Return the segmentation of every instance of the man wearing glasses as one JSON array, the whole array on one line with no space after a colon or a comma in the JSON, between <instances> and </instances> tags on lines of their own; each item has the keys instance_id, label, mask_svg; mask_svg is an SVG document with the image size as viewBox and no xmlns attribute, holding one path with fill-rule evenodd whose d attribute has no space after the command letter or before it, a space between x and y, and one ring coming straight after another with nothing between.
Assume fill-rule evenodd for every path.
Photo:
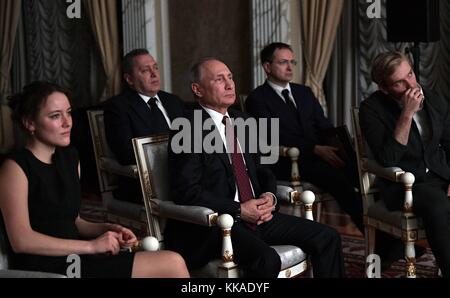
<instances>
[{"instance_id":1,"label":"man wearing glasses","mask_svg":"<svg viewBox=\"0 0 450 298\"><path fill-rule=\"evenodd\" d=\"M279 143L283 146L299 148L301 155L301 161L299 165L300 174L304 180L314 184L333 195L345 212L349 214L360 231L364 231L362 220L362 202L359 196L354 192L354 187L358 185L358 180L353 169L340 158L337 153L338 149L327 144L322 133L334 127L324 115L323 109L309 87L291 82L296 62L293 51L290 45L282 43L270 43L261 52L261 60L262 66L267 76L266 82L250 93L246 101L246 108L248 113L256 118L279 118ZM273 168L277 178L285 180L290 178L290 160L281 157L278 162Z\"/></svg>"}]
</instances>

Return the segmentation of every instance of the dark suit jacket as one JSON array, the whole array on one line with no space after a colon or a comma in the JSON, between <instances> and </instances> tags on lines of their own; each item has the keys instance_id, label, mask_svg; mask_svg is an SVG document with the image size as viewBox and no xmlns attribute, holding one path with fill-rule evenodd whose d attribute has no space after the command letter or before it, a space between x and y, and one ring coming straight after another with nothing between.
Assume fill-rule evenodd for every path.
<instances>
[{"instance_id":1,"label":"dark suit jacket","mask_svg":"<svg viewBox=\"0 0 450 298\"><path fill-rule=\"evenodd\" d=\"M221 214L225 213L235 216L238 212L241 203L234 201L236 189L235 177L227 154L223 148L223 153L207 153L203 151L199 153L185 153L175 154L171 146L169 146L168 160L171 179L171 187L172 198L175 203L185 205L194 205L207 207ZM220 232L215 228L211 228L173 221L168 223L165 235L168 248L180 251L188 258L188 264L202 265L190 259L202 252L202 244L207 248L209 239L220 237ZM276 182L275 178L269 169L261 165L257 154L243 153L256 198L265 192L276 192ZM194 111L190 111L185 115L191 124L190 137L194 140ZM213 131L217 133L219 140L221 140L215 125L212 131L204 130L197 132L203 139ZM209 114L199 106L196 110L202 117L202 122L210 118ZM229 110L230 118L247 118L243 113ZM206 262L208 257L198 262ZM172 137L178 132L174 131Z\"/></svg>"},{"instance_id":2,"label":"dark suit jacket","mask_svg":"<svg viewBox=\"0 0 450 298\"><path fill-rule=\"evenodd\" d=\"M250 93L246 101L246 109L249 114L256 118L279 118L280 124L280 138L279 143L283 146L294 146L299 148L303 158L308 159L314 158L313 149L315 145L324 143L320 136L320 131L326 129L333 127L329 121L324 115L323 109L309 87L292 83L290 83L291 91L297 107L297 114L295 118L288 110L287 106L283 100L267 82ZM275 168L277 177L286 178L289 173L290 165L290 161L285 158L281 158Z\"/></svg>"},{"instance_id":3,"label":"dark suit jacket","mask_svg":"<svg viewBox=\"0 0 450 298\"><path fill-rule=\"evenodd\" d=\"M407 145L405 146L397 142L393 136L396 124L399 118L401 110L397 103L391 98L379 91L375 92L367 99L362 102L360 108L360 123L362 131L375 159L383 166L388 167L399 167L414 174L417 182L423 181L427 168L445 180L450 181L450 169L449 165L450 145L450 120L449 107L446 101L430 90L424 89L425 100L424 103L424 108L427 113L431 126L431 139L428 144L423 143L417 127L414 121L413 121ZM381 182L386 190L386 196L389 197L391 187L393 194L394 189L392 183L383 180ZM398 209L399 206L388 204L389 209Z\"/></svg>"},{"instance_id":4,"label":"dark suit jacket","mask_svg":"<svg viewBox=\"0 0 450 298\"><path fill-rule=\"evenodd\" d=\"M104 111L105 131L107 140L110 147L119 162L123 165L136 164L132 142L132 138L145 136L162 133L168 133L167 128L158 127L152 120L150 109L142 99L137 92L127 89L123 93L108 100L104 105ZM114 196L119 199L141 203L141 192L138 180L125 177L119 177L119 188L114 192ZM178 117L182 116L184 112L184 105L180 98L164 91L159 91L158 96L167 112L171 121Z\"/></svg>"},{"instance_id":5,"label":"dark suit jacket","mask_svg":"<svg viewBox=\"0 0 450 298\"><path fill-rule=\"evenodd\" d=\"M158 127L152 122L150 110L137 92L128 89L122 93L108 100L104 106L104 117L106 138L111 149L120 163L124 165L134 164L136 163L131 139L137 137L169 132L164 128ZM184 107L180 98L172 94L163 91L159 91L158 95L172 122L175 118L183 116L184 111Z\"/></svg>"}]
</instances>

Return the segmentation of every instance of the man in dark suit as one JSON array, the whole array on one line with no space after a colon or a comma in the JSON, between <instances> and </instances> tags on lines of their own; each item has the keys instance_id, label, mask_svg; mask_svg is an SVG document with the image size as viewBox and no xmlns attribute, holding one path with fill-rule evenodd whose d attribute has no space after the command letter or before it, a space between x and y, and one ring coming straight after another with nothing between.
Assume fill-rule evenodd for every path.
<instances>
[{"instance_id":1,"label":"man in dark suit","mask_svg":"<svg viewBox=\"0 0 450 298\"><path fill-rule=\"evenodd\" d=\"M450 277L450 165L450 115L448 102L429 89L423 88L418 84L409 59L404 54L396 52L381 53L375 58L372 68L372 79L380 88L360 104L360 122L361 128L375 158L380 164L386 167L399 167L406 171L413 173L416 179L413 186L414 206L414 212L423 219L428 241L444 277ZM387 208L391 210L402 210L404 192L401 186L385 180L380 180L380 189Z\"/></svg>"},{"instance_id":2,"label":"man in dark suit","mask_svg":"<svg viewBox=\"0 0 450 298\"><path fill-rule=\"evenodd\" d=\"M157 63L146 49L136 49L127 54L123 60L123 76L128 86L124 92L108 100L104 106L105 131L108 144L119 162L123 165L136 164L132 142L132 138L162 133L169 133L172 120L183 115L184 107L180 98L174 95L160 90L160 75ZM135 179L120 177L119 186L113 195L118 199L142 204L142 198L139 182Z\"/></svg>"},{"instance_id":3,"label":"man in dark suit","mask_svg":"<svg viewBox=\"0 0 450 298\"><path fill-rule=\"evenodd\" d=\"M266 82L250 93L246 101L246 109L248 113L256 118L278 118L280 127L279 134L279 144L288 147L298 147L300 151L299 171L303 180L310 182L332 194L346 213L350 215L353 221L360 231L364 232L362 216L362 199L354 192L354 186L359 187L357 175L354 165L345 163L337 153L338 149L327 144L326 139L322 133L333 126L325 116L322 108L309 87L292 83L294 67L296 63L292 49L289 45L282 43L270 43L261 52L261 62L267 76ZM282 157L273 169L278 179L286 180L290 178L290 172L291 164L288 158Z\"/></svg>"},{"instance_id":4,"label":"man in dark suit","mask_svg":"<svg viewBox=\"0 0 450 298\"><path fill-rule=\"evenodd\" d=\"M195 111L189 112L186 116L190 123L189 134L183 128L178 133L174 131L169 148L169 169L172 177L171 181L172 198L177 203L187 205L197 205L211 208L220 214L227 213L235 218L232 234L235 259L249 277L276 277L280 270L281 261L277 253L269 245L282 244L299 246L311 255L315 277L342 277L344 273L340 239L336 231L324 225L301 218L278 213L275 192L276 187L275 178L270 170L261 165L257 154L251 154L246 148L242 148L240 144L249 144L238 135L233 144L230 138L230 125L235 119L246 118L244 114L227 110L236 101L235 86L231 72L225 64L215 58L207 58L194 65L191 72L192 90L199 104ZM205 227L173 221L169 221L165 233L167 248L180 252L191 269L204 265L211 259L220 257L221 238L218 229ZM191 143L190 152L177 150L178 144L172 141L183 133L183 143ZM212 132L216 137L212 145L217 151L206 150L206 140Z\"/></svg>"}]
</instances>

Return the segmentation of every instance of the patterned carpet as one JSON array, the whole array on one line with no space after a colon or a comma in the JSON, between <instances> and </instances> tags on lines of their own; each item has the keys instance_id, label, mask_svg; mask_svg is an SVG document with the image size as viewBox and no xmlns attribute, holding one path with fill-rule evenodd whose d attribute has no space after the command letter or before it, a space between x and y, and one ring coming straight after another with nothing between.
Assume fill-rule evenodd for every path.
<instances>
[{"instance_id":1,"label":"patterned carpet","mask_svg":"<svg viewBox=\"0 0 450 298\"><path fill-rule=\"evenodd\" d=\"M361 237L346 236L342 236L342 241L345 264L346 269L346 273L349 278L365 278L364 241ZM437 269L434 257L429 248L427 248L426 253L417 260L416 269L417 278L437 278ZM380 275L383 278L401 278L405 276L404 270L405 266L405 260L400 260L393 263L391 267Z\"/></svg>"}]
</instances>

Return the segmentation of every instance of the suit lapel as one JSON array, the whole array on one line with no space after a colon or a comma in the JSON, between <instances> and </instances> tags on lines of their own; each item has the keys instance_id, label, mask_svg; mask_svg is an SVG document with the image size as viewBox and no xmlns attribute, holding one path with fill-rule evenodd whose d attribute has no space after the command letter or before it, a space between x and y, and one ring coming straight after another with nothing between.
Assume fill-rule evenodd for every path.
<instances>
[{"instance_id":1,"label":"suit lapel","mask_svg":"<svg viewBox=\"0 0 450 298\"><path fill-rule=\"evenodd\" d=\"M267 103L271 106L271 110L276 111L285 110L286 108L286 104L284 101L276 92L267 82L265 82L265 86L268 94L268 99ZM299 119L301 126L301 127L305 127L304 124L304 118L306 117L303 117L302 113L305 109L300 109L301 105L300 100L302 95L301 95L295 87L291 84L291 89L292 95L296 104L296 110L297 114L296 115Z\"/></svg>"},{"instance_id":2,"label":"suit lapel","mask_svg":"<svg viewBox=\"0 0 450 298\"><path fill-rule=\"evenodd\" d=\"M306 108L302 108L302 99L304 95L300 93L298 88L297 88L292 84L290 84L292 95L296 104L297 108L297 112L299 115L299 120L302 128L307 127L304 122L306 118L306 115L302 115L306 112Z\"/></svg>"},{"instance_id":3,"label":"suit lapel","mask_svg":"<svg viewBox=\"0 0 450 298\"><path fill-rule=\"evenodd\" d=\"M232 174L233 172L229 158L227 152L226 154L225 146L220 138L219 142L221 142L222 146L222 153L217 153L218 158L221 160L225 167L228 175ZM203 124L207 119L212 119L208 113L202 108L199 106L202 111ZM203 133L203 137L202 140L204 140L206 136L214 130L218 130L216 126L214 126L213 130L210 130L202 129Z\"/></svg>"},{"instance_id":4,"label":"suit lapel","mask_svg":"<svg viewBox=\"0 0 450 298\"><path fill-rule=\"evenodd\" d=\"M151 122L151 116L150 111L148 107L145 103L143 99L140 97L138 93L134 92L130 92L129 96L128 96L130 103L131 106L134 111L139 117L144 122L145 122L147 127L152 127L153 125Z\"/></svg>"},{"instance_id":5,"label":"suit lapel","mask_svg":"<svg viewBox=\"0 0 450 298\"><path fill-rule=\"evenodd\" d=\"M427 112L428 117L430 124L430 142L428 143L432 143L431 140L435 138L435 133L439 130L437 126L438 124L437 120L440 118L438 110L437 112L434 107L430 104L430 100L425 99L424 104L425 111ZM430 94L425 94L426 92L424 89L424 94L425 98L430 98ZM429 144L424 144L425 147L428 147Z\"/></svg>"},{"instance_id":6,"label":"suit lapel","mask_svg":"<svg viewBox=\"0 0 450 298\"><path fill-rule=\"evenodd\" d=\"M175 113L174 108L171 101L166 94L160 91L159 93L158 91L158 96L163 106L167 113L171 123L172 121L173 123Z\"/></svg>"},{"instance_id":7,"label":"suit lapel","mask_svg":"<svg viewBox=\"0 0 450 298\"><path fill-rule=\"evenodd\" d=\"M265 86L266 90L269 96L268 104L271 105L273 110L277 110L284 109L286 104L285 103L284 101L269 84L266 81Z\"/></svg>"}]
</instances>

